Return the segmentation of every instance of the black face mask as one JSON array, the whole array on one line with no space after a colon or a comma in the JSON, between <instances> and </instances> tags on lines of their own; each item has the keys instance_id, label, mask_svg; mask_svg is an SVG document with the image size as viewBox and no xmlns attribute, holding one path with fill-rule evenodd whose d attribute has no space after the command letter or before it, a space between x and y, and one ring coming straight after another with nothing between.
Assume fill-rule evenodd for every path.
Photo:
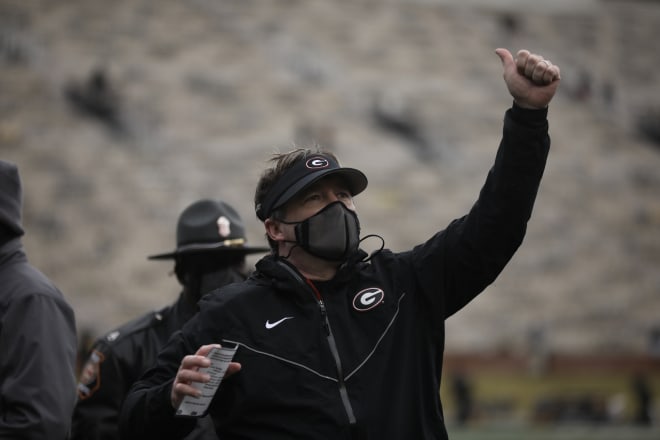
<instances>
[{"instance_id":1,"label":"black face mask","mask_svg":"<svg viewBox=\"0 0 660 440\"><path fill-rule=\"evenodd\" d=\"M282 222L286 224L295 224L296 243L309 253L320 258L332 261L344 261L358 249L360 228L358 217L355 212L347 208L341 200L330 204L312 216L301 222Z\"/></svg>"}]
</instances>

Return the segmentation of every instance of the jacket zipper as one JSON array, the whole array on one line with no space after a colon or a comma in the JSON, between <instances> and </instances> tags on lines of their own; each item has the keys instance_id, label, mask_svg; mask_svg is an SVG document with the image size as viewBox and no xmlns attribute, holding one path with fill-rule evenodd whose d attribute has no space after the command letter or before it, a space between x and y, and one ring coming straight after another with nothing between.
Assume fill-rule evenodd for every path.
<instances>
[{"instance_id":1,"label":"jacket zipper","mask_svg":"<svg viewBox=\"0 0 660 440\"><path fill-rule=\"evenodd\" d=\"M332 333L329 321L327 315L327 311L324 302L320 293L312 281L300 275L286 264L282 262L278 263L298 281L309 286L319 306L323 325L331 352L334 359L337 372L340 397L348 418L350 426L355 426L357 421L351 404L349 398L345 382L343 375L343 371L335 339Z\"/></svg>"},{"instance_id":2,"label":"jacket zipper","mask_svg":"<svg viewBox=\"0 0 660 440\"><path fill-rule=\"evenodd\" d=\"M323 321L323 325L332 355L335 361L338 377L339 392L350 424L355 426L356 420L352 406L350 402L343 375L343 371L335 339L332 333L325 305L319 294L317 301L319 305L321 314Z\"/></svg>"}]
</instances>

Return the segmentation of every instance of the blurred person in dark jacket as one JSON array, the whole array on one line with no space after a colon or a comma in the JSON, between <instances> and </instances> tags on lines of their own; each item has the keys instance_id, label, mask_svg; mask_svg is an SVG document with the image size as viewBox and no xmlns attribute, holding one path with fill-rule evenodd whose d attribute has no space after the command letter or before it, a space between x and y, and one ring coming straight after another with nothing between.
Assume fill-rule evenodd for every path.
<instances>
[{"instance_id":1,"label":"blurred person in dark jacket","mask_svg":"<svg viewBox=\"0 0 660 440\"><path fill-rule=\"evenodd\" d=\"M88 358L82 369L78 386L78 398L73 419L73 440L119 440L118 425L118 416L123 401L131 386L155 361L158 353L172 334L178 330L196 313L198 300L206 293L218 287L246 279L246 255L268 251L268 247L250 247L246 245L245 230L241 217L233 207L222 201L203 199L192 203L179 216L176 234L177 246L174 251L147 257L153 260L174 260L174 272L183 289L174 303L159 310L147 313L109 332L94 343ZM185 439L217 439L212 424L208 419L200 419L194 431Z\"/></svg>"},{"instance_id":2,"label":"blurred person in dark jacket","mask_svg":"<svg viewBox=\"0 0 660 440\"><path fill-rule=\"evenodd\" d=\"M77 343L74 312L58 288L41 272L29 263L21 239L24 233L21 221L22 207L22 188L17 165L0 160L0 439L53 440L67 439L70 431L71 417L75 402L75 368Z\"/></svg>"}]
</instances>

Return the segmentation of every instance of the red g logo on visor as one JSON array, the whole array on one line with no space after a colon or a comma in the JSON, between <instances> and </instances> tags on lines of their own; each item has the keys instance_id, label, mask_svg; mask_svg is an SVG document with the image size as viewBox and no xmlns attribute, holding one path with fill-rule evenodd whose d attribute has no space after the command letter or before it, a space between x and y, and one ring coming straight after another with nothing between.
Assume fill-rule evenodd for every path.
<instances>
[{"instance_id":1,"label":"red g logo on visor","mask_svg":"<svg viewBox=\"0 0 660 440\"><path fill-rule=\"evenodd\" d=\"M377 306L383 302L384 297L384 293L382 289L374 287L363 290L357 293L353 300L353 304L354 308L358 311L367 311Z\"/></svg>"},{"instance_id":2,"label":"red g logo on visor","mask_svg":"<svg viewBox=\"0 0 660 440\"><path fill-rule=\"evenodd\" d=\"M329 161L326 159L322 157L315 157L315 158L308 159L306 163L306 167L310 169L318 169L327 168L329 165Z\"/></svg>"}]
</instances>

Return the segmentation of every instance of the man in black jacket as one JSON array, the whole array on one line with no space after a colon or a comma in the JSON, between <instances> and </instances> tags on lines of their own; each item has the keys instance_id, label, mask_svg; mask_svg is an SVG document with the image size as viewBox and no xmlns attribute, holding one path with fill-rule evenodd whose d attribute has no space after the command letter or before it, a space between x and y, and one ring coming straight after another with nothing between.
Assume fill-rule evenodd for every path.
<instances>
[{"instance_id":1,"label":"man in black jacket","mask_svg":"<svg viewBox=\"0 0 660 440\"><path fill-rule=\"evenodd\" d=\"M503 136L497 155L476 203L468 213L409 251L396 253L384 248L368 257L359 247L359 224L352 199L367 187L367 178L357 169L341 167L332 153L302 150L274 156L274 166L263 173L255 193L256 214L264 224L273 253L257 262L256 271L245 283L232 285L211 294L200 302L200 313L171 339L158 358L157 365L135 384L125 402L120 422L124 439L149 439L188 431L195 421L175 414L183 399L201 394L194 384L210 382L210 375L200 368L209 366L208 352L219 345L238 349L208 409L221 439L448 439L439 394L444 344L444 320L467 304L495 280L523 240L549 150L547 108L559 84L559 68L538 55L519 50L515 59L506 49L496 49L504 68L504 80L515 102L505 114Z\"/></svg>"},{"instance_id":2,"label":"man in black jacket","mask_svg":"<svg viewBox=\"0 0 660 440\"><path fill-rule=\"evenodd\" d=\"M130 387L155 361L158 353L173 333L181 328L197 311L197 303L204 294L223 285L244 280L246 275L246 254L267 252L269 248L247 246L243 222L237 211L230 205L222 201L203 199L193 203L182 212L178 220L176 235L177 247L174 251L150 256L154 260L175 260L174 271L183 289L175 303L159 310L147 313L111 331L96 341L82 370L78 386L78 398L73 419L73 440L115 440L119 439L118 418L121 405ZM197 428L185 439L217 439L212 424L209 419L200 419Z\"/></svg>"},{"instance_id":3,"label":"man in black jacket","mask_svg":"<svg viewBox=\"0 0 660 440\"><path fill-rule=\"evenodd\" d=\"M68 438L75 398L76 329L74 312L56 286L42 273L29 263L21 241L24 232L21 222L22 200L22 188L16 165L0 160L0 439L52 440L63 440Z\"/></svg>"}]
</instances>

